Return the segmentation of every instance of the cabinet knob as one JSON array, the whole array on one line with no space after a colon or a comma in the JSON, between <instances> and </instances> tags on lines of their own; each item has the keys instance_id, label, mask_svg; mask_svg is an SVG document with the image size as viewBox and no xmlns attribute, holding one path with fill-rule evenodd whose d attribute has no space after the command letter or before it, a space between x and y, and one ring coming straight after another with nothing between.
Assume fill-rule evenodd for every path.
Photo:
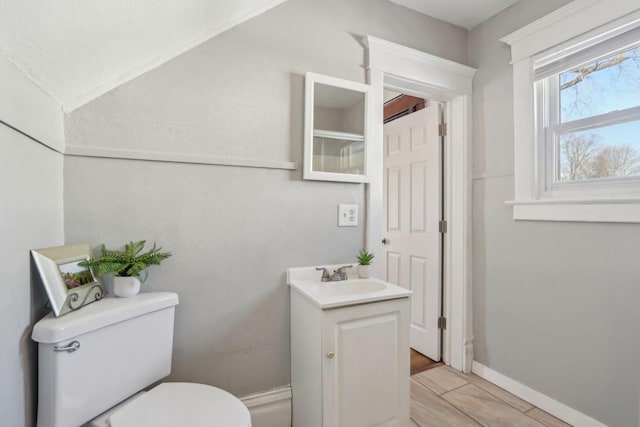
<instances>
[{"instance_id":1,"label":"cabinet knob","mask_svg":"<svg viewBox=\"0 0 640 427\"><path fill-rule=\"evenodd\" d=\"M329 359L333 359L335 355L334 356L334 352L328 352L327 354L327 358Z\"/></svg>"}]
</instances>

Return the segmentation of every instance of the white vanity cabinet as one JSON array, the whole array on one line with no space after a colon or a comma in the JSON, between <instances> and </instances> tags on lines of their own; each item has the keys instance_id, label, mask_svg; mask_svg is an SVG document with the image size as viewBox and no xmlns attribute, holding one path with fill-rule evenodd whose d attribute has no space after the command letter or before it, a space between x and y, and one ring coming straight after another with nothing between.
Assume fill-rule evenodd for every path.
<instances>
[{"instance_id":1,"label":"white vanity cabinet","mask_svg":"<svg viewBox=\"0 0 640 427\"><path fill-rule=\"evenodd\" d=\"M387 295L389 299L368 301L345 306L323 307L295 286L291 284L291 343L293 427L350 427L383 426L405 427L409 425L409 380L410 376L409 357L409 322L410 310L409 299L410 291L400 292L398 297Z\"/></svg>"}]
</instances>

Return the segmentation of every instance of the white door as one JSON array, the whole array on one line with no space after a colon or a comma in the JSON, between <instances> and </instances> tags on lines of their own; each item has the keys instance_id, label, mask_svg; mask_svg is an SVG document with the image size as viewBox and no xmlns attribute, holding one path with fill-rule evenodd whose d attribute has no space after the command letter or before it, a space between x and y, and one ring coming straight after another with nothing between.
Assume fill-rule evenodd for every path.
<instances>
[{"instance_id":1,"label":"white door","mask_svg":"<svg viewBox=\"0 0 640 427\"><path fill-rule=\"evenodd\" d=\"M384 125L384 194L383 235L385 239L383 266L387 281L412 290L410 347L434 360L441 360L441 341L438 323L441 307L441 236L440 232L442 179L441 168L441 145L438 127L440 120L440 106L434 103L423 109L388 123Z\"/></svg>"}]
</instances>

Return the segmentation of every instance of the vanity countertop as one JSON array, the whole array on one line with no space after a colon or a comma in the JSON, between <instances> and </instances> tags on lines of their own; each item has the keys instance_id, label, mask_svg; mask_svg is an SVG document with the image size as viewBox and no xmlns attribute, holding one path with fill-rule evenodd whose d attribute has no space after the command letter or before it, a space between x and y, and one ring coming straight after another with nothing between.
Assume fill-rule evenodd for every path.
<instances>
[{"instance_id":1,"label":"vanity countertop","mask_svg":"<svg viewBox=\"0 0 640 427\"><path fill-rule=\"evenodd\" d=\"M321 272L316 270L316 266L309 267L291 268L287 270L287 281L290 287L322 309L327 309L393 299L410 297L413 292L407 289L376 278L360 279L355 271L356 265L347 270L348 279L341 281L321 282ZM334 270L346 264L336 264L338 265L322 266Z\"/></svg>"}]
</instances>

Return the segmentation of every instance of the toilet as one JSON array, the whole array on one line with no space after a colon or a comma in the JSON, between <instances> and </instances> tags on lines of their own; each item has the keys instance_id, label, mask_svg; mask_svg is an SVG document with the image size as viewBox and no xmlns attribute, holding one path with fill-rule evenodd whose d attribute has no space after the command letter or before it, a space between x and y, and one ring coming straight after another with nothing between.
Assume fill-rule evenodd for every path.
<instances>
[{"instance_id":1,"label":"toilet","mask_svg":"<svg viewBox=\"0 0 640 427\"><path fill-rule=\"evenodd\" d=\"M147 391L142 390L170 374L171 366L175 306L179 303L177 294L169 292L141 293L131 298L105 298L64 316L56 318L50 313L33 327L32 339L38 342L38 427L183 427L252 427L248 408L238 399L226 391L204 384L178 382L160 384Z\"/></svg>"}]
</instances>

